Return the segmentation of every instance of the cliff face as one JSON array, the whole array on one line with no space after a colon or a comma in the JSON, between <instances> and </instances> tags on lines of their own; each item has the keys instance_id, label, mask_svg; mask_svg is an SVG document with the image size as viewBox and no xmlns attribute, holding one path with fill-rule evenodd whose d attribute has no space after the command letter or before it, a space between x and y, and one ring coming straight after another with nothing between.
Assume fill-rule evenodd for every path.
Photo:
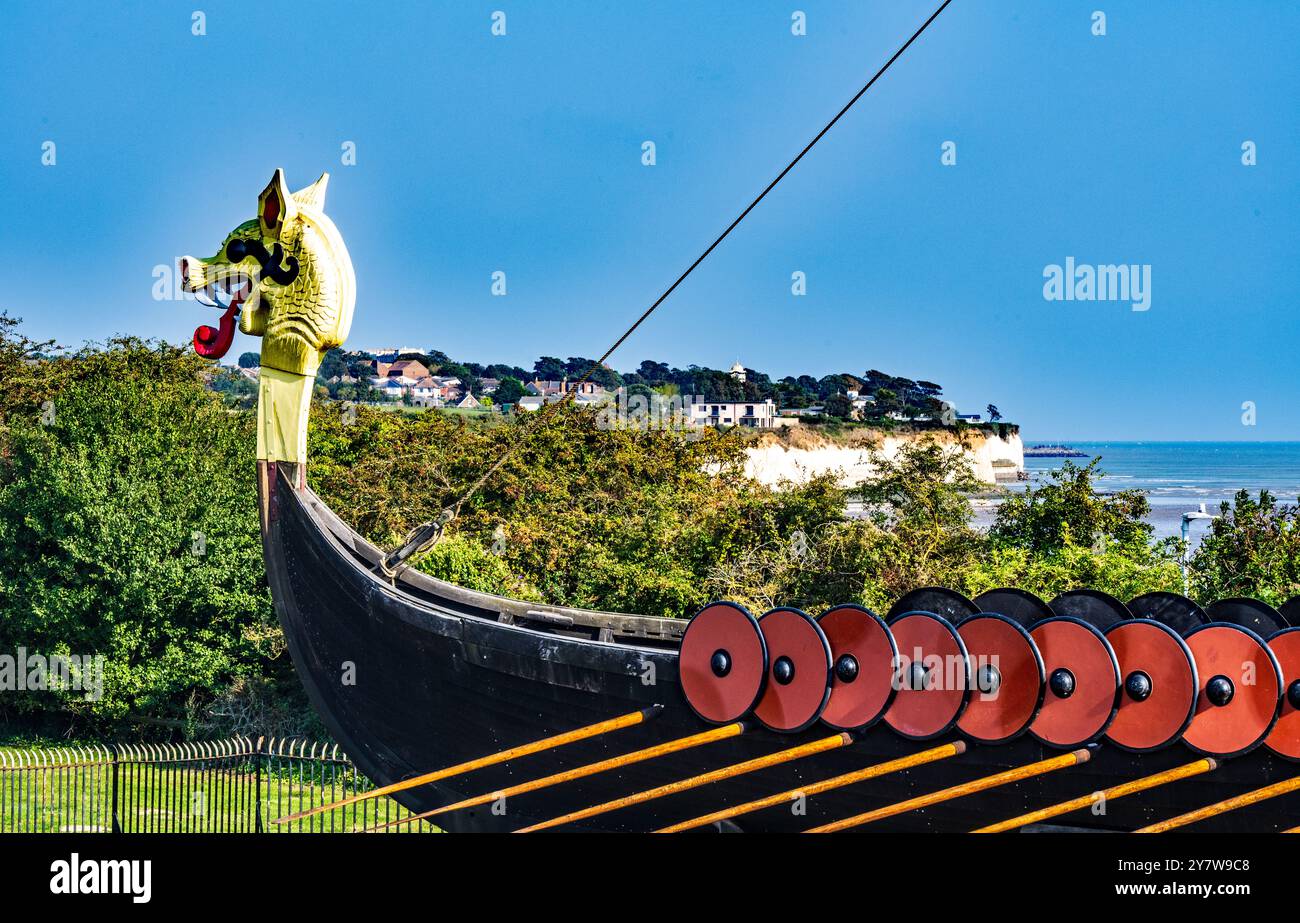
<instances>
[{"instance_id":1,"label":"cliff face","mask_svg":"<svg viewBox=\"0 0 1300 923\"><path fill-rule=\"evenodd\" d=\"M746 474L766 484L775 484L784 478L800 483L809 477L829 472L838 472L841 485L854 486L874 472L867 453L875 442L886 458L893 458L904 445L929 439L956 446L959 442L952 433L883 433L863 432L848 440L835 441L809 431L761 439L757 445L747 448ZM965 451L976 477L990 484L1014 478L1016 473L1024 470L1023 444L1018 433L1009 433L1005 438L973 431L965 436Z\"/></svg>"}]
</instances>

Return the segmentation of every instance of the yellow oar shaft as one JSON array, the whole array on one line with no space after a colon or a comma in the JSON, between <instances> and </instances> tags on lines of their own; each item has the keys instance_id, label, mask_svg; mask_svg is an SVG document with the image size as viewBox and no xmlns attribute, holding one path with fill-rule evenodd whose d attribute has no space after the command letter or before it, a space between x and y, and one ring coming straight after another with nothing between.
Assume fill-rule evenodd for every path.
<instances>
[{"instance_id":1,"label":"yellow oar shaft","mask_svg":"<svg viewBox=\"0 0 1300 923\"><path fill-rule=\"evenodd\" d=\"M745 724L737 722L619 756L606 759L470 798L416 815L367 829L372 832L422 819L484 804L628 766L636 763L740 735L745 731Z\"/></svg>"},{"instance_id":2,"label":"yellow oar shaft","mask_svg":"<svg viewBox=\"0 0 1300 923\"><path fill-rule=\"evenodd\" d=\"M999 823L976 829L972 833L998 833L1016 829L1096 804L1100 801L1105 802L1214 770L1220 765L1213 759L1205 758L1175 768L1157 773L1016 817Z\"/></svg>"},{"instance_id":3,"label":"yellow oar shaft","mask_svg":"<svg viewBox=\"0 0 1300 923\"><path fill-rule=\"evenodd\" d=\"M954 799L1086 762L1090 757L1090 750L1080 749L1025 766L1018 767L938 791L810 829L805 833L830 833L850 828Z\"/></svg>"},{"instance_id":4,"label":"yellow oar shaft","mask_svg":"<svg viewBox=\"0 0 1300 923\"><path fill-rule=\"evenodd\" d=\"M790 803L796 799L816 795L824 792L951 757L965 752L966 744L960 741L932 748L915 754L871 766L799 788L786 791L682 822L660 829L655 833L675 833L697 828L773 806Z\"/></svg>"},{"instance_id":5,"label":"yellow oar shaft","mask_svg":"<svg viewBox=\"0 0 1300 923\"><path fill-rule=\"evenodd\" d=\"M381 797L490 766L594 737L606 733L643 723L661 713L664 706L656 705L648 708L508 749L496 753L381 787L325 805L298 812L273 820L274 824L287 823L367 800Z\"/></svg>"},{"instance_id":6,"label":"yellow oar shaft","mask_svg":"<svg viewBox=\"0 0 1300 923\"><path fill-rule=\"evenodd\" d=\"M1238 809L1300 789L1300 776L1291 779L1269 785L1244 794L1233 797L1149 826L1138 829L1134 833L1160 833Z\"/></svg>"},{"instance_id":7,"label":"yellow oar shaft","mask_svg":"<svg viewBox=\"0 0 1300 923\"><path fill-rule=\"evenodd\" d=\"M668 784L558 817L515 831L519 833L532 832L582 820L715 782L724 780L803 757L842 747L852 743L854 738L848 732L832 736Z\"/></svg>"}]
</instances>

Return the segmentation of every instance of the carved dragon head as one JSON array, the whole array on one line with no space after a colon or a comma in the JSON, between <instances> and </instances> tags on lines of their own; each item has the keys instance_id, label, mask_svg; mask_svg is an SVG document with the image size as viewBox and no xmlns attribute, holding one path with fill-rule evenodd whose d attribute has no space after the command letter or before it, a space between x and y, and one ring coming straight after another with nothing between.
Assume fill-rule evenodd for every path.
<instances>
[{"instance_id":1,"label":"carved dragon head","mask_svg":"<svg viewBox=\"0 0 1300 923\"><path fill-rule=\"evenodd\" d=\"M328 173L298 192L290 193L279 168L258 200L257 218L240 224L227 236L216 256L204 260L185 255L180 262L182 288L225 309L219 330L204 326L195 331L195 348L200 354L217 359L230 348L236 314L241 332L262 337L261 366L299 375L314 376L324 351L343 344L349 332L355 300L355 278L350 257L336 226L323 212Z\"/></svg>"}]
</instances>

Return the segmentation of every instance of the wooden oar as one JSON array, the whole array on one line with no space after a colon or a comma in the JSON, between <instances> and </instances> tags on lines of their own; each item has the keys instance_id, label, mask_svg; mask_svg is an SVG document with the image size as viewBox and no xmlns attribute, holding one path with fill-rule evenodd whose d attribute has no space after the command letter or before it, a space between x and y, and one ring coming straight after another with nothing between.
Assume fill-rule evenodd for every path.
<instances>
[{"instance_id":1,"label":"wooden oar","mask_svg":"<svg viewBox=\"0 0 1300 923\"><path fill-rule=\"evenodd\" d=\"M534 832L585 819L740 775L851 744L855 740L851 733L843 732L835 735L722 768L564 815L515 831L519 833Z\"/></svg>"},{"instance_id":2,"label":"wooden oar","mask_svg":"<svg viewBox=\"0 0 1300 923\"><path fill-rule=\"evenodd\" d=\"M331 803L287 815L271 821L276 825L287 823L360 802L388 795L504 762L513 759L545 751L648 721L663 712L663 706L655 705L647 708L502 751L375 789Z\"/></svg>"},{"instance_id":3,"label":"wooden oar","mask_svg":"<svg viewBox=\"0 0 1300 923\"><path fill-rule=\"evenodd\" d=\"M1018 767L925 795L920 796L810 829L805 833L826 833L839 831L996 787L1084 763L1090 759L1091 751L1085 748L1027 765Z\"/></svg>"},{"instance_id":4,"label":"wooden oar","mask_svg":"<svg viewBox=\"0 0 1300 923\"><path fill-rule=\"evenodd\" d=\"M1138 829L1134 833L1161 833L1205 819L1219 815L1291 792L1300 790L1300 775L1291 779L1269 785L1259 789L1221 801L1167 820Z\"/></svg>"},{"instance_id":5,"label":"wooden oar","mask_svg":"<svg viewBox=\"0 0 1300 923\"><path fill-rule=\"evenodd\" d=\"M439 815L538 790L706 744L740 735L747 729L742 721L699 733L571 769L476 796L445 806L366 829L369 833Z\"/></svg>"},{"instance_id":6,"label":"wooden oar","mask_svg":"<svg viewBox=\"0 0 1300 923\"><path fill-rule=\"evenodd\" d=\"M698 828L713 823L791 801L798 797L808 797L837 788L955 756L966 751L966 743L959 741L922 751L918 753L833 777L822 781L721 810L659 829L655 833L675 833Z\"/></svg>"},{"instance_id":7,"label":"wooden oar","mask_svg":"<svg viewBox=\"0 0 1300 923\"><path fill-rule=\"evenodd\" d=\"M975 833L997 833L1015 829L1095 804L1099 796L1104 802L1214 770L1220 763L1207 757L1187 764L1105 789L1099 792L1077 798L971 831Z\"/></svg>"}]
</instances>

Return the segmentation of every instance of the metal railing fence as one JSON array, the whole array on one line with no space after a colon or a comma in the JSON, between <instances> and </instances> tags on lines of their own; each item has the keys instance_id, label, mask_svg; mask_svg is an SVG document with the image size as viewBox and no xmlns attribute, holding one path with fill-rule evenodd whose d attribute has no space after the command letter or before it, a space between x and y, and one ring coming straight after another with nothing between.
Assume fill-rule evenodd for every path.
<instances>
[{"instance_id":1,"label":"metal railing fence","mask_svg":"<svg viewBox=\"0 0 1300 923\"><path fill-rule=\"evenodd\" d=\"M352 832L407 817L411 813L390 798L376 798L328 811L282 826L270 822L291 813L328 804L374 788L337 745L294 738L252 738L244 736L213 741L176 744L125 744L36 748L0 748L0 833L35 832L221 833L228 832ZM436 828L414 823L388 828L388 832L423 832Z\"/></svg>"}]
</instances>

